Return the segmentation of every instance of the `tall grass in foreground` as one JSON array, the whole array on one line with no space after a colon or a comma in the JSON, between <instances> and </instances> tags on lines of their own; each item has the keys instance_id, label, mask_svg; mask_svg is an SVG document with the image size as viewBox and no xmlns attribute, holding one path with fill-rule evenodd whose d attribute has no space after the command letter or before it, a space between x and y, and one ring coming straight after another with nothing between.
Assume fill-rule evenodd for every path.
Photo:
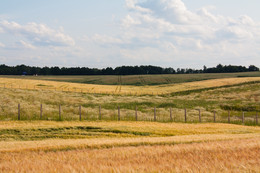
<instances>
[{"instance_id":1,"label":"tall grass in foreground","mask_svg":"<svg viewBox=\"0 0 260 173\"><path fill-rule=\"evenodd\" d=\"M86 149L69 151L43 152L31 152L5 153L1 153L0 163L0 171L3 172L84 172L258 172L260 169L260 141L258 137L254 139L239 139L228 141L184 144L169 146L151 146L129 147L116 148L92 150Z\"/></svg>"}]
</instances>

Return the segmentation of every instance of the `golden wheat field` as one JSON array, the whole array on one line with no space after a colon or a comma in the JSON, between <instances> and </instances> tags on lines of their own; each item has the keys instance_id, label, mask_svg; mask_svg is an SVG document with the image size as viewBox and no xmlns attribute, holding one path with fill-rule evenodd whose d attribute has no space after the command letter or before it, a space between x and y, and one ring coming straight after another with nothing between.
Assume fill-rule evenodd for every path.
<instances>
[{"instance_id":1,"label":"golden wheat field","mask_svg":"<svg viewBox=\"0 0 260 173\"><path fill-rule=\"evenodd\" d=\"M3 88L31 89L46 90L69 91L75 92L92 93L112 94L135 95L146 95L144 94L153 95L157 95L168 94L176 92L191 90L218 87L229 85L233 85L243 83L255 81L260 81L260 77L246 77L244 78L235 78L217 79L201 81L196 82L192 82L173 84L160 85L152 86L147 86L113 85L101 85L87 84L83 84L64 82L46 81L42 80L22 79L4 78L0 78L0 86Z\"/></svg>"},{"instance_id":2,"label":"golden wheat field","mask_svg":"<svg viewBox=\"0 0 260 173\"><path fill-rule=\"evenodd\" d=\"M0 168L1 172L209 172L217 172L221 171L228 172L258 172L260 168L259 156L260 146L260 128L236 125L220 124L193 124L171 123L137 122L52 122L46 121L24 122L11 121L13 122L0 122L0 132L1 136L0 147L1 158L0 159Z\"/></svg>"},{"instance_id":3,"label":"golden wheat field","mask_svg":"<svg viewBox=\"0 0 260 173\"><path fill-rule=\"evenodd\" d=\"M260 78L240 78L218 79L195 82L150 86L123 86L82 84L63 82L23 79L1 78L0 99L0 172L260 172L260 127L257 121L260 105ZM187 114L187 123L184 123L184 108ZM20 108L19 113L21 121L17 121L18 111L18 103ZM157 122L153 122L155 113ZM212 120L215 114L216 123ZM199 112L201 116L201 124L199 120ZM244 122L240 119L243 114ZM118 108L120 108L120 120L119 115Z\"/></svg>"}]
</instances>

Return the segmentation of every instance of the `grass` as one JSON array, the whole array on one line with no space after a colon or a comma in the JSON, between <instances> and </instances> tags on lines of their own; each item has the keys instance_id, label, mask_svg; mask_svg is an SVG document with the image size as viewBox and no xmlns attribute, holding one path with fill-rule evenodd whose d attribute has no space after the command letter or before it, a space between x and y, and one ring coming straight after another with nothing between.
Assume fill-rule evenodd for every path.
<instances>
[{"instance_id":1,"label":"grass","mask_svg":"<svg viewBox=\"0 0 260 173\"><path fill-rule=\"evenodd\" d=\"M46 90L34 89L0 88L1 93L0 98L1 103L0 108L0 120L17 120L17 106L19 102L21 106L21 120L40 120L40 104L43 104L43 115L42 120L59 120L59 104L61 108L62 121L79 120L79 105L82 105L82 120L99 120L99 106L101 106L101 119L109 121L118 119L118 112L117 108L120 106L121 120L126 121L135 121L135 108L137 107L138 120L143 121L153 121L154 117L154 106L156 110L157 121L164 122L170 122L170 108L172 108L173 120L176 122L184 122L184 109L187 109L188 123L198 123L198 113L197 109L201 110L202 122L213 122L214 110L216 113L218 122L227 122L228 110L231 110L231 122L242 124L241 119L236 118L242 116L242 111L245 111L246 120L246 124L251 125L255 124L255 120L256 112L259 112L260 108L259 102L260 98L259 88L260 82L248 82L225 86L217 87L209 89L205 88L195 92L190 92L183 94L154 96L156 95L122 95L100 94L96 94L80 92L66 92L58 90L44 89ZM221 79L217 79L212 81L205 81L192 83L178 84L182 90L190 89L191 86L195 88L218 83L225 84L225 82L232 83L233 81L240 82L239 79ZM9 80L14 86L14 82L18 84L26 83L31 86L38 83L35 80L25 81L14 79L6 79L0 81ZM44 86L58 85L65 86L58 82L45 81ZM255 78L243 78L243 80L255 80ZM66 83L66 85L83 85L81 84L74 84ZM161 86L161 91L166 88ZM185 85L187 87L181 88Z\"/></svg>"}]
</instances>

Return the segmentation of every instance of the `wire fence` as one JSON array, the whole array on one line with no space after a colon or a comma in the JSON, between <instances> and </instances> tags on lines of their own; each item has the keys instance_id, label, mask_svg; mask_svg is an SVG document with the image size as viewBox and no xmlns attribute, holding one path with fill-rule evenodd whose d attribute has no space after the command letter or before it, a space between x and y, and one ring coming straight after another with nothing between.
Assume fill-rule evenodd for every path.
<instances>
[{"instance_id":1,"label":"wire fence","mask_svg":"<svg viewBox=\"0 0 260 173\"><path fill-rule=\"evenodd\" d=\"M68 106L59 105L55 108L51 109L48 107L45 108L43 104L40 104L37 111L34 110L32 116L28 116L26 110L30 109L27 104L23 109L23 105L19 104L17 106L17 110L12 110L11 113L0 113L0 119L4 121L9 120L43 120L66 121L76 120L81 121L143 121L166 122L198 123L228 123L232 124L255 125L259 125L258 121L259 119L258 112L255 112L254 116L246 112L235 113L235 114L231 111L227 111L224 113L218 114L218 112L214 111L209 114L208 112L204 112L200 109L192 109L174 110L170 108L163 111L155 107L149 108L150 112L142 112L140 109L139 111L137 105L134 110L126 109L121 109L120 106L116 107L112 110L102 109L101 105L91 108L80 105L78 107L72 106L68 107Z\"/></svg>"}]
</instances>

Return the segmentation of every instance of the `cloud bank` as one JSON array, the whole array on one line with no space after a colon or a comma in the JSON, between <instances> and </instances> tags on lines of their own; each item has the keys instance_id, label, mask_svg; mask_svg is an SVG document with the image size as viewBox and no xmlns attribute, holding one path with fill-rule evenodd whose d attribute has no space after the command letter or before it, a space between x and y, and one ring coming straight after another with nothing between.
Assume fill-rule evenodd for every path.
<instances>
[{"instance_id":1,"label":"cloud bank","mask_svg":"<svg viewBox=\"0 0 260 173\"><path fill-rule=\"evenodd\" d=\"M236 19L211 13L207 8L202 8L195 12L190 11L181 0L126 0L126 5L129 10L129 14L122 20L123 35L118 37L133 44L138 44L138 48L134 47L134 50L126 49L123 51L131 57L137 57L141 51L140 58L147 58L148 55L153 60L153 56L149 52L154 51L154 59L159 58L166 63L169 62L174 64L176 62L186 66L185 62L181 63L180 59L186 59L190 63L196 64L197 62L201 63L210 64L210 62L217 63L237 63L244 64L246 60L255 63L259 62L259 57L256 55L259 54L260 31L259 29L260 25L247 15L243 15Z\"/></svg>"},{"instance_id":2,"label":"cloud bank","mask_svg":"<svg viewBox=\"0 0 260 173\"><path fill-rule=\"evenodd\" d=\"M58 31L54 30L43 24L31 23L25 24L27 25L22 25L15 22L11 22L4 20L0 22L0 27L2 31L2 32L7 33L14 35L22 36L32 43L32 44L40 46L73 46L75 43L73 39L69 36L65 34L61 31Z\"/></svg>"}]
</instances>

